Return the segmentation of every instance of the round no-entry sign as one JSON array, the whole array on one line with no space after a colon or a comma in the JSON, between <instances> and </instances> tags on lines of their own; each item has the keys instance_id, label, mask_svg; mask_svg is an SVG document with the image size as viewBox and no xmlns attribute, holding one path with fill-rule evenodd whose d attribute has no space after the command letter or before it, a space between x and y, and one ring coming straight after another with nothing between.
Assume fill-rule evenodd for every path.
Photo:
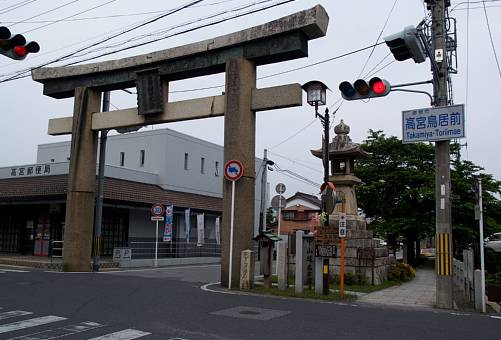
<instances>
[{"instance_id":1,"label":"round no-entry sign","mask_svg":"<svg viewBox=\"0 0 501 340\"><path fill-rule=\"evenodd\" d=\"M163 204L157 203L151 207L151 212L152 216L154 216L158 217L163 216L165 212Z\"/></svg>"},{"instance_id":2,"label":"round no-entry sign","mask_svg":"<svg viewBox=\"0 0 501 340\"><path fill-rule=\"evenodd\" d=\"M224 174L227 179L231 181L236 181L242 177L244 170L243 166L241 162L237 160L229 160L225 165L224 170Z\"/></svg>"}]
</instances>

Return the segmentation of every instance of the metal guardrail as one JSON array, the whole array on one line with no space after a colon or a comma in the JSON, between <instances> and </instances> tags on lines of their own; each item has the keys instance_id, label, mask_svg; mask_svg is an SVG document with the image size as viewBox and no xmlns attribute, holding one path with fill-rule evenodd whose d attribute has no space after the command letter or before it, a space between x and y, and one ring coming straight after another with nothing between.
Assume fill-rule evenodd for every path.
<instances>
[{"instance_id":1,"label":"metal guardrail","mask_svg":"<svg viewBox=\"0 0 501 340\"><path fill-rule=\"evenodd\" d=\"M162 242L161 239L158 243L158 258L174 258L197 257L221 257L221 246L214 243L205 243L198 247L196 242ZM132 249L132 259L153 259L155 256L155 241L132 241L128 243L130 248Z\"/></svg>"}]
</instances>

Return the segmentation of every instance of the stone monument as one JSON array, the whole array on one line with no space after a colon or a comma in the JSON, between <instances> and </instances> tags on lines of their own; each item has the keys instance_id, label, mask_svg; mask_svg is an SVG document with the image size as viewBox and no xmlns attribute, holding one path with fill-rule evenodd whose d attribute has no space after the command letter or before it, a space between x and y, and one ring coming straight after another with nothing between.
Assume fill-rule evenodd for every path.
<instances>
[{"instance_id":1,"label":"stone monument","mask_svg":"<svg viewBox=\"0 0 501 340\"><path fill-rule=\"evenodd\" d=\"M367 230L365 217L359 215L355 187L361 180L354 175L355 159L370 155L363 150L359 144L352 142L349 136L350 128L342 119L340 124L334 127L334 131L336 135L328 147L329 158L331 166L329 180L335 184L338 200L333 212L329 214L329 227L338 226L342 207L340 200L344 200L346 217L347 233L345 241L345 273L365 277L366 283L379 284L386 280L389 267L393 260L388 255L388 249L379 245L377 241L373 239L373 230ZM340 243L338 237L336 243L338 249L336 258L332 258L330 263L334 270L334 275L339 275L340 267ZM314 156L322 159L322 149L311 151Z\"/></svg>"}]
</instances>

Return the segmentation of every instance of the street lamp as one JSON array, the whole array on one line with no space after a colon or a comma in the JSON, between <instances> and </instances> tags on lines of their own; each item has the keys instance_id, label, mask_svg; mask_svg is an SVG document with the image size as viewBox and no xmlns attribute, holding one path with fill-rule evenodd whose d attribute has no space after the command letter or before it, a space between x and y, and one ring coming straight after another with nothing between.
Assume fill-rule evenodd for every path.
<instances>
[{"instance_id":1,"label":"street lamp","mask_svg":"<svg viewBox=\"0 0 501 340\"><path fill-rule=\"evenodd\" d=\"M307 94L307 103L315 107L315 116L320 119L324 129L323 152L324 178L324 186L326 189L329 181L329 157L328 153L329 137L329 131L330 117L328 108L325 109L325 114L323 115L318 113L318 106L326 105L326 91L328 88L324 83L314 80L306 83L301 87ZM327 214L327 195L323 195L322 201L323 212ZM328 220L323 223L328 226Z\"/></svg>"},{"instance_id":2,"label":"street lamp","mask_svg":"<svg viewBox=\"0 0 501 340\"><path fill-rule=\"evenodd\" d=\"M325 190L322 196L322 209L323 215L327 215L327 197L329 177L329 157L328 153L329 139L329 128L330 120L328 107L325 111L324 115L318 113L318 106L326 105L326 91L328 87L320 81L311 81L304 84L302 88L307 94L307 103L315 107L315 117L319 117L324 129L324 137L322 145L323 150L324 182L322 186ZM322 263L323 272L322 279L322 295L328 295L329 291L329 285L328 281L329 275L329 258L323 258ZM324 221L324 226L329 226L328 216Z\"/></svg>"}]
</instances>

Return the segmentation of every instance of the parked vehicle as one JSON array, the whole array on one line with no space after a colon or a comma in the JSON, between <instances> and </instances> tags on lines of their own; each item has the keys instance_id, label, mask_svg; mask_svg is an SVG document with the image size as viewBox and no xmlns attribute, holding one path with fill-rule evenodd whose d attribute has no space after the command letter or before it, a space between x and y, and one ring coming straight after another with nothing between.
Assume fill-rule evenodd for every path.
<instances>
[{"instance_id":1,"label":"parked vehicle","mask_svg":"<svg viewBox=\"0 0 501 340\"><path fill-rule=\"evenodd\" d=\"M488 250L488 249L492 251L497 253L501 253L501 233L494 233L494 234L488 237L485 241L485 249Z\"/></svg>"}]
</instances>

